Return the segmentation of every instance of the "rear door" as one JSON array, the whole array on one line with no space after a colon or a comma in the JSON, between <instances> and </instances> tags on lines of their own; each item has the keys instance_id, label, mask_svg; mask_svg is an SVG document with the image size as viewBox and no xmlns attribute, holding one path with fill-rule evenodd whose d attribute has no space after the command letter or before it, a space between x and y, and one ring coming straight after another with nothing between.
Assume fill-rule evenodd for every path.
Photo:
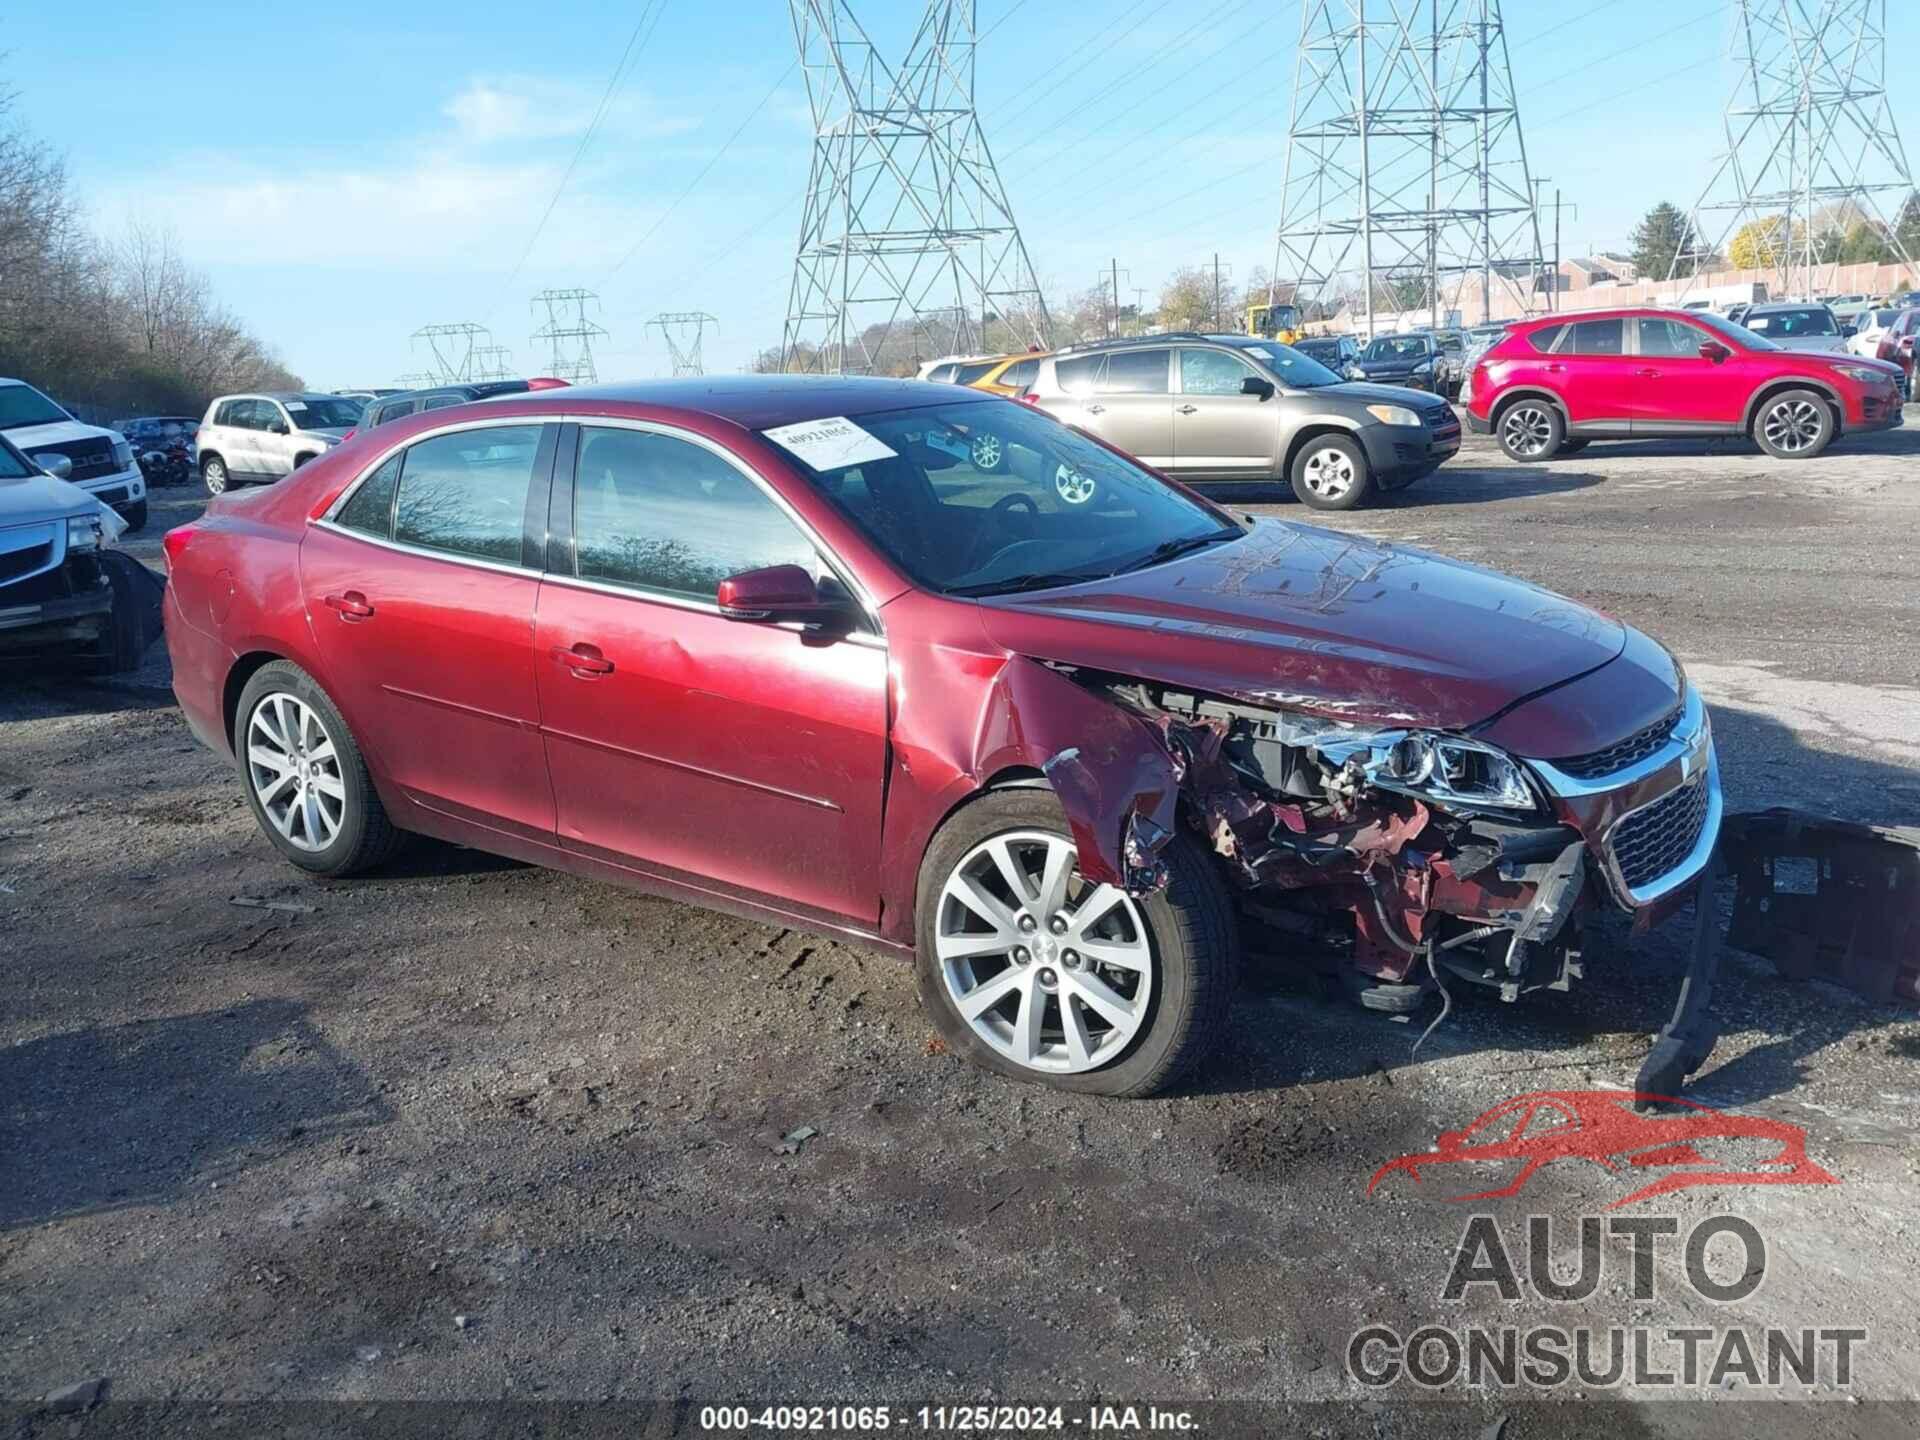
<instances>
[{"instance_id":1,"label":"rear door","mask_svg":"<svg viewBox=\"0 0 1920 1440\"><path fill-rule=\"evenodd\" d=\"M601 860L706 889L743 894L870 928L878 921L880 811L886 754L886 651L876 628L847 634L725 619L714 604L717 584L728 575L765 566L797 563L818 577L833 575L812 539L766 485L739 461L704 439L656 425L602 423L568 429L556 482L548 574L540 592L534 650L541 719L562 845Z\"/></svg>"},{"instance_id":2,"label":"rear door","mask_svg":"<svg viewBox=\"0 0 1920 1440\"><path fill-rule=\"evenodd\" d=\"M1563 396L1571 423L1602 433L1630 433L1634 413L1637 358L1627 353L1626 320L1616 317L1570 322L1545 367L1549 380Z\"/></svg>"},{"instance_id":3,"label":"rear door","mask_svg":"<svg viewBox=\"0 0 1920 1440\"><path fill-rule=\"evenodd\" d=\"M249 397L230 402L227 421L222 428L218 450L224 456L230 475L250 481L265 478L265 464L259 443L270 407L264 402Z\"/></svg>"},{"instance_id":4,"label":"rear door","mask_svg":"<svg viewBox=\"0 0 1920 1440\"><path fill-rule=\"evenodd\" d=\"M1151 467L1171 468L1175 459L1173 399L1170 386L1171 348L1159 347L1107 353L1105 364L1082 408L1084 427Z\"/></svg>"},{"instance_id":5,"label":"rear door","mask_svg":"<svg viewBox=\"0 0 1920 1440\"><path fill-rule=\"evenodd\" d=\"M1274 472L1278 406L1242 391L1244 381L1263 378L1247 361L1222 349L1184 346L1178 350L1178 390L1174 405L1174 471L1184 476L1214 475L1232 478L1266 478Z\"/></svg>"},{"instance_id":6,"label":"rear door","mask_svg":"<svg viewBox=\"0 0 1920 1440\"><path fill-rule=\"evenodd\" d=\"M429 810L511 835L551 843L556 821L541 739L534 673L533 629L549 472L558 426L517 419L471 425L416 441L371 472L307 532L300 555L307 612L332 693L382 772L413 802Z\"/></svg>"}]
</instances>

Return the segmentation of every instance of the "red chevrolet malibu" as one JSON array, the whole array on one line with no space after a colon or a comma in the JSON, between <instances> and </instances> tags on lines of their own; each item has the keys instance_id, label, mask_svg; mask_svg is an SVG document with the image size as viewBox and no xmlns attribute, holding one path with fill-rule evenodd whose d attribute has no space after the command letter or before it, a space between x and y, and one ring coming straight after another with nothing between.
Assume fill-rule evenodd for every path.
<instances>
[{"instance_id":1,"label":"red chevrolet malibu","mask_svg":"<svg viewBox=\"0 0 1920 1440\"><path fill-rule=\"evenodd\" d=\"M1669 653L1641 633L1542 589L1447 559L1309 526L1235 516L1040 412L984 394L902 380L746 377L530 393L424 414L359 435L274 486L218 498L200 521L169 533L166 623L178 698L197 736L232 757L262 832L296 867L334 877L377 867L409 831L885 948L916 959L924 1004L953 1046L999 1072L1098 1093L1145 1094L1202 1056L1224 1022L1242 937L1320 957L1369 1005L1413 1004L1446 973L1518 995L1576 974L1581 923L1601 906L1657 916L1707 865L1722 804L1706 715Z\"/></svg>"}]
</instances>

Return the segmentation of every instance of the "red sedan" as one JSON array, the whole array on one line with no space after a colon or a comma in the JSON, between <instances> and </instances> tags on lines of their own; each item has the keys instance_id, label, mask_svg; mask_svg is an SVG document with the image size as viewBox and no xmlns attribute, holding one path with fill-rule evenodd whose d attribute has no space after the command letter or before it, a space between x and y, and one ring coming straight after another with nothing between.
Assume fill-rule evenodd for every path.
<instances>
[{"instance_id":1,"label":"red sedan","mask_svg":"<svg viewBox=\"0 0 1920 1440\"><path fill-rule=\"evenodd\" d=\"M1776 458L1812 459L1839 436L1895 428L1903 422L1901 367L1839 351L1788 349L1708 311L1633 309L1552 316L1516 324L1478 361L1472 373L1468 425L1478 433L1492 432L1511 459L1530 463L1577 452L1595 439L1745 435Z\"/></svg>"},{"instance_id":2,"label":"red sedan","mask_svg":"<svg viewBox=\"0 0 1920 1440\"><path fill-rule=\"evenodd\" d=\"M1720 824L1720 789L1704 709L1665 650L1639 632L1545 591L1437 557L1301 525L1239 518L1043 414L994 396L913 382L747 377L531 393L413 416L360 434L274 486L217 498L201 520L169 533L166 620L177 698L198 737L235 759L244 793L267 839L302 870L337 877L377 867L410 831L916 956L924 1002L954 1048L1004 1073L1102 1093L1146 1094L1202 1055L1227 1014L1243 905L1327 932L1362 998L1418 992L1437 964L1512 995L1568 981L1583 915L1600 906L1661 914L1704 868ZM983 435L1003 458L991 472L971 465Z\"/></svg>"}]
</instances>

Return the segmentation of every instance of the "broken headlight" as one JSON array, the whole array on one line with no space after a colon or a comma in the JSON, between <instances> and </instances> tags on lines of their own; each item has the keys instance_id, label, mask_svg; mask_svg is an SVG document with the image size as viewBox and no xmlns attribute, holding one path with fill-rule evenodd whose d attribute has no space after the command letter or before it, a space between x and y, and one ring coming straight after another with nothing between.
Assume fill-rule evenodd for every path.
<instances>
[{"instance_id":1,"label":"broken headlight","mask_svg":"<svg viewBox=\"0 0 1920 1440\"><path fill-rule=\"evenodd\" d=\"M1531 812L1539 808L1536 793L1519 763L1499 749L1453 736L1418 731L1379 736L1360 765L1371 784L1433 801L1444 807L1481 808Z\"/></svg>"},{"instance_id":2,"label":"broken headlight","mask_svg":"<svg viewBox=\"0 0 1920 1440\"><path fill-rule=\"evenodd\" d=\"M67 523L67 534L66 547L69 552L98 550L104 546L103 527L98 517L92 515L70 517Z\"/></svg>"}]
</instances>

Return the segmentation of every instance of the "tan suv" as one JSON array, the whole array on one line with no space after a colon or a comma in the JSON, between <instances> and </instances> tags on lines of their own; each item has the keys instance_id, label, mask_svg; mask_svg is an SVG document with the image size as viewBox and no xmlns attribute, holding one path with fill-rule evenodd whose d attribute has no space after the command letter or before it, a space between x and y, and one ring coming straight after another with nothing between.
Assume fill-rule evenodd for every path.
<instances>
[{"instance_id":1,"label":"tan suv","mask_svg":"<svg viewBox=\"0 0 1920 1440\"><path fill-rule=\"evenodd\" d=\"M1182 333L1138 337L1083 346L1041 359L1037 376L1020 398L1179 479L1289 482L1300 500L1319 510L1352 510L1378 491L1401 488L1430 473L1459 449L1461 426L1451 407L1437 396L1395 386L1353 383L1286 345L1259 337Z\"/></svg>"},{"instance_id":2,"label":"tan suv","mask_svg":"<svg viewBox=\"0 0 1920 1440\"><path fill-rule=\"evenodd\" d=\"M361 421L362 402L342 396L307 392L275 393L219 397L211 403L196 438L200 473L210 494L220 494L236 483L271 483L336 445Z\"/></svg>"}]
</instances>

